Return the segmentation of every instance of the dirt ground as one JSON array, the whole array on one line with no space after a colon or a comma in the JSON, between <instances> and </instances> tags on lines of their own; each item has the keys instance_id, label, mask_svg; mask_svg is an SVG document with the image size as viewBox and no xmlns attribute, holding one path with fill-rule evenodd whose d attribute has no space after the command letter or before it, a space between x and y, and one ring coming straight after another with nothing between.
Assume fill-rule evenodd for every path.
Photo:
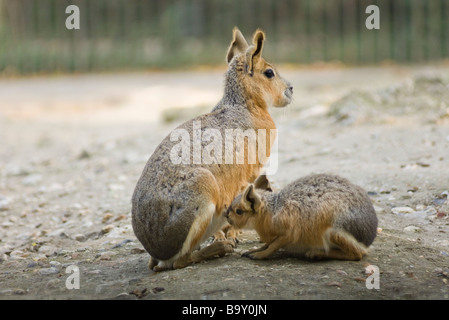
<instances>
[{"instance_id":1,"label":"dirt ground","mask_svg":"<svg viewBox=\"0 0 449 320\"><path fill-rule=\"evenodd\" d=\"M379 219L378 235L367 256L361 261L328 261L312 262L279 254L275 259L256 261L241 257L241 253L260 244L254 231L245 231L234 253L178 270L157 273L147 270L148 255L134 236L131 225L130 200L134 187L148 158L161 140L179 123L197 114L211 109L221 96L224 70L205 70L185 72L60 76L0 80L0 299L192 299L196 300L237 299L449 299L449 80L449 64L431 66L360 68L325 67L301 68L279 67L280 73L294 85L294 102L286 109L271 111L279 130L279 170L271 178L278 187L309 173L327 172L340 174L369 191ZM374 275L367 273L370 266L377 266L379 288L368 288ZM73 288L79 275L79 289Z\"/></svg>"}]
</instances>

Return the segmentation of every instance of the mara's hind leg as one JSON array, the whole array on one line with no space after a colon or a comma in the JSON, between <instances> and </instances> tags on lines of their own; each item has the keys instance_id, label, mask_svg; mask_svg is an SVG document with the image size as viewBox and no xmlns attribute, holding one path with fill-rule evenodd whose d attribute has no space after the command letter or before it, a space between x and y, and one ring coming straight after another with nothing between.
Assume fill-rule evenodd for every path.
<instances>
[{"instance_id":1,"label":"mara's hind leg","mask_svg":"<svg viewBox=\"0 0 449 320\"><path fill-rule=\"evenodd\" d=\"M363 256L367 254L367 250L365 246L357 241L353 236L344 231L331 228L332 229L327 230L325 236L326 248L317 249L313 249L309 250L306 254L307 257L313 259L327 259L350 260L361 260Z\"/></svg>"},{"instance_id":2,"label":"mara's hind leg","mask_svg":"<svg viewBox=\"0 0 449 320\"><path fill-rule=\"evenodd\" d=\"M193 262L198 262L211 259L218 257L222 257L228 253L232 253L234 249L234 243L228 240L223 240L225 241L220 241L214 242L208 246L200 250L194 251L191 256Z\"/></svg>"},{"instance_id":3,"label":"mara's hind leg","mask_svg":"<svg viewBox=\"0 0 449 320\"><path fill-rule=\"evenodd\" d=\"M159 262L158 260L151 256L150 257L148 263L148 267L150 270L154 270L153 269Z\"/></svg>"}]
</instances>

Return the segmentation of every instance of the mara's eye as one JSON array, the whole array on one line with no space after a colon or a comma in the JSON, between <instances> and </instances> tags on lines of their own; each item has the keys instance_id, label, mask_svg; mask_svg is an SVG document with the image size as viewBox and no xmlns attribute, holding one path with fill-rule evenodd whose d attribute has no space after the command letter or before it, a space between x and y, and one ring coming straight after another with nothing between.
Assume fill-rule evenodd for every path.
<instances>
[{"instance_id":1,"label":"mara's eye","mask_svg":"<svg viewBox=\"0 0 449 320\"><path fill-rule=\"evenodd\" d=\"M269 78L269 79L274 77L275 75L273 70L272 69L268 69L264 71L264 75L268 78Z\"/></svg>"},{"instance_id":2,"label":"mara's eye","mask_svg":"<svg viewBox=\"0 0 449 320\"><path fill-rule=\"evenodd\" d=\"M241 209L236 209L236 214L238 215L242 215L243 214L243 210Z\"/></svg>"}]
</instances>

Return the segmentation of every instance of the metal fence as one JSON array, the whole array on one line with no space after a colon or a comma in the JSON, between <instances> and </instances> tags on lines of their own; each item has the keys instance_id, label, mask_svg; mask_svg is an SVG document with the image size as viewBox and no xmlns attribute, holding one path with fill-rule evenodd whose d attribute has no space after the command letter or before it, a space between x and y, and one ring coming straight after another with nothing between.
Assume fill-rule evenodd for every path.
<instances>
[{"instance_id":1,"label":"metal fence","mask_svg":"<svg viewBox=\"0 0 449 320\"><path fill-rule=\"evenodd\" d=\"M238 26L249 39L258 26L266 31L268 42L264 49L265 55L275 62L306 64L321 61L327 62L338 61L350 64L374 64L387 60L403 63L424 62L449 58L449 0L72 0L0 0L0 73L66 72L158 68L173 68L196 65L210 65L223 64L226 50L230 40L232 27ZM380 29L368 30L364 24L369 14L365 13L366 6L374 4L380 8ZM67 30L65 23L69 15L65 12L67 5L78 5L80 12L80 30Z\"/></svg>"}]
</instances>

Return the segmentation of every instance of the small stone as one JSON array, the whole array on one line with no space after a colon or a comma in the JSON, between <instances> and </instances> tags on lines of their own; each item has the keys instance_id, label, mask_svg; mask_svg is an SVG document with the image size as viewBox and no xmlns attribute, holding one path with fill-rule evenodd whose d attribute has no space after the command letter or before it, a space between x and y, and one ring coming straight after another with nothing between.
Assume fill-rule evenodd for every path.
<instances>
[{"instance_id":1,"label":"small stone","mask_svg":"<svg viewBox=\"0 0 449 320\"><path fill-rule=\"evenodd\" d=\"M120 242L121 243L115 244L112 248L112 249L119 248L126 244L127 243L134 241L130 239L126 239Z\"/></svg>"},{"instance_id":2,"label":"small stone","mask_svg":"<svg viewBox=\"0 0 449 320\"><path fill-rule=\"evenodd\" d=\"M16 295L24 295L26 292L26 290L19 288L15 288L17 289L13 289L12 293Z\"/></svg>"},{"instance_id":3,"label":"small stone","mask_svg":"<svg viewBox=\"0 0 449 320\"><path fill-rule=\"evenodd\" d=\"M441 240L437 242L438 245L445 246L449 246L449 240Z\"/></svg>"},{"instance_id":4,"label":"small stone","mask_svg":"<svg viewBox=\"0 0 449 320\"><path fill-rule=\"evenodd\" d=\"M115 217L114 221L119 221L125 219L126 219L127 216L123 214L121 215L119 215L116 219Z\"/></svg>"},{"instance_id":5,"label":"small stone","mask_svg":"<svg viewBox=\"0 0 449 320\"><path fill-rule=\"evenodd\" d=\"M54 267L49 267L51 268L43 268L39 270L39 274L42 275L50 275L59 274L59 269Z\"/></svg>"},{"instance_id":6,"label":"small stone","mask_svg":"<svg viewBox=\"0 0 449 320\"><path fill-rule=\"evenodd\" d=\"M79 154L78 158L79 160L86 159L90 158L91 156L91 155L88 151L84 150L81 150L83 151Z\"/></svg>"},{"instance_id":7,"label":"small stone","mask_svg":"<svg viewBox=\"0 0 449 320\"><path fill-rule=\"evenodd\" d=\"M113 228L114 230L114 225L110 224L105 226L102 229L102 233L107 234L105 233L109 233Z\"/></svg>"},{"instance_id":8,"label":"small stone","mask_svg":"<svg viewBox=\"0 0 449 320\"><path fill-rule=\"evenodd\" d=\"M109 184L109 190L114 191L121 191L125 189L126 188L122 185L116 184Z\"/></svg>"},{"instance_id":9,"label":"small stone","mask_svg":"<svg viewBox=\"0 0 449 320\"><path fill-rule=\"evenodd\" d=\"M31 186L37 185L42 179L44 177L40 174L33 174L29 175L22 180L22 182L24 185Z\"/></svg>"},{"instance_id":10,"label":"small stone","mask_svg":"<svg viewBox=\"0 0 449 320\"><path fill-rule=\"evenodd\" d=\"M33 261L37 261L35 262L40 261L46 260L48 259L46 255L42 253L38 253L33 256Z\"/></svg>"},{"instance_id":11,"label":"small stone","mask_svg":"<svg viewBox=\"0 0 449 320\"><path fill-rule=\"evenodd\" d=\"M4 228L8 228L14 225L15 224L9 221L6 221L4 222L0 225Z\"/></svg>"},{"instance_id":12,"label":"small stone","mask_svg":"<svg viewBox=\"0 0 449 320\"><path fill-rule=\"evenodd\" d=\"M0 197L0 211L5 211L10 209L10 205L11 201L9 198Z\"/></svg>"},{"instance_id":13,"label":"small stone","mask_svg":"<svg viewBox=\"0 0 449 320\"><path fill-rule=\"evenodd\" d=\"M147 251L141 248L132 248L131 250L131 254L141 254L146 252Z\"/></svg>"},{"instance_id":14,"label":"small stone","mask_svg":"<svg viewBox=\"0 0 449 320\"><path fill-rule=\"evenodd\" d=\"M103 217L102 222L104 223L106 222L114 216L110 213L106 213Z\"/></svg>"},{"instance_id":15,"label":"small stone","mask_svg":"<svg viewBox=\"0 0 449 320\"><path fill-rule=\"evenodd\" d=\"M54 267L59 269L60 268L62 264L60 262L56 261L50 261L49 263L51 267Z\"/></svg>"},{"instance_id":16,"label":"small stone","mask_svg":"<svg viewBox=\"0 0 449 320\"><path fill-rule=\"evenodd\" d=\"M342 284L338 282L331 282L327 283L327 286L335 286L339 288L341 288Z\"/></svg>"},{"instance_id":17,"label":"small stone","mask_svg":"<svg viewBox=\"0 0 449 320\"><path fill-rule=\"evenodd\" d=\"M373 206L376 213L377 214L386 212L385 211L385 209L377 206Z\"/></svg>"},{"instance_id":18,"label":"small stone","mask_svg":"<svg viewBox=\"0 0 449 320\"><path fill-rule=\"evenodd\" d=\"M437 212L436 217L438 218L442 218L446 216L447 214L443 212Z\"/></svg>"},{"instance_id":19,"label":"small stone","mask_svg":"<svg viewBox=\"0 0 449 320\"><path fill-rule=\"evenodd\" d=\"M413 233L419 232L422 230L419 227L415 226L412 225L412 226L405 227L403 230L404 232L408 232Z\"/></svg>"},{"instance_id":20,"label":"small stone","mask_svg":"<svg viewBox=\"0 0 449 320\"><path fill-rule=\"evenodd\" d=\"M343 270L336 270L337 273L341 275L347 276L348 274Z\"/></svg>"},{"instance_id":21,"label":"small stone","mask_svg":"<svg viewBox=\"0 0 449 320\"><path fill-rule=\"evenodd\" d=\"M137 296L135 294L131 294L124 292L119 294L113 299L118 300L137 300Z\"/></svg>"},{"instance_id":22,"label":"small stone","mask_svg":"<svg viewBox=\"0 0 449 320\"><path fill-rule=\"evenodd\" d=\"M83 234L75 234L77 235L73 235L75 236L73 237L76 241L83 242L87 240L87 237Z\"/></svg>"},{"instance_id":23,"label":"small stone","mask_svg":"<svg viewBox=\"0 0 449 320\"><path fill-rule=\"evenodd\" d=\"M96 258L99 258L99 260L109 261L113 258L112 257L116 255L116 253L111 251L107 251L96 255Z\"/></svg>"},{"instance_id":24,"label":"small stone","mask_svg":"<svg viewBox=\"0 0 449 320\"><path fill-rule=\"evenodd\" d=\"M29 256L29 253L26 253L20 250L15 250L11 252L9 256L10 256L11 259L24 259Z\"/></svg>"},{"instance_id":25,"label":"small stone","mask_svg":"<svg viewBox=\"0 0 449 320\"><path fill-rule=\"evenodd\" d=\"M158 293L161 292L165 290L165 288L161 287L156 287L152 289L153 294L154 293Z\"/></svg>"},{"instance_id":26,"label":"small stone","mask_svg":"<svg viewBox=\"0 0 449 320\"><path fill-rule=\"evenodd\" d=\"M57 254L57 248L53 246L49 245L44 245L39 248L38 252L44 254L48 257L56 256Z\"/></svg>"},{"instance_id":27,"label":"small stone","mask_svg":"<svg viewBox=\"0 0 449 320\"><path fill-rule=\"evenodd\" d=\"M392 213L397 214L410 214L415 213L415 210L409 207L396 207L391 209Z\"/></svg>"}]
</instances>

